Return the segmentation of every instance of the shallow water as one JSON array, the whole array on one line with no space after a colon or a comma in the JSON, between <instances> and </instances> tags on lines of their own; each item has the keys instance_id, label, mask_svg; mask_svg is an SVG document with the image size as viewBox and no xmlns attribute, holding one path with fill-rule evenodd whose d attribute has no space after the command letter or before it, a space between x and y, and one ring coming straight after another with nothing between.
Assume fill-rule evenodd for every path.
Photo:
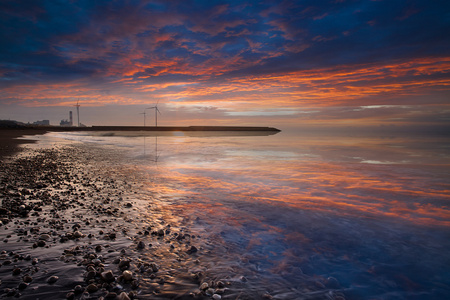
<instances>
[{"instance_id":1,"label":"shallow water","mask_svg":"<svg viewBox=\"0 0 450 300\"><path fill-rule=\"evenodd\" d=\"M220 279L226 276L230 281L239 283L242 275L247 279L247 289L254 289L256 295L264 291L278 299L313 298L336 298L341 291L347 299L441 299L450 294L450 186L450 160L449 143L446 139L427 137L355 137L303 135L284 133L268 136L188 136L181 132L166 136L151 136L140 133L102 133L72 132L68 133L52 133L39 137L39 147L50 146L63 140L88 143L126 150L127 158L122 163L149 174L142 189L162 204L167 213L180 220L190 220L188 225L203 228L209 241L203 250L208 253L201 258L209 264L208 272Z\"/></svg>"}]
</instances>

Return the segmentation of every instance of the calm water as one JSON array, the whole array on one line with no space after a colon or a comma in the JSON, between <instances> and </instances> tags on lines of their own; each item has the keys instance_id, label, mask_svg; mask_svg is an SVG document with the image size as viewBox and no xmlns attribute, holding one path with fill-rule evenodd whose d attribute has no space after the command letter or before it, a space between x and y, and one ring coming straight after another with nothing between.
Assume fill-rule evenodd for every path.
<instances>
[{"instance_id":1,"label":"calm water","mask_svg":"<svg viewBox=\"0 0 450 300\"><path fill-rule=\"evenodd\" d=\"M213 245L211 252L218 272L229 272L245 276L258 287L264 287L273 295L282 290L287 300L296 291L305 296L306 282L325 285L325 289L343 291L347 299L447 299L450 294L450 146L448 140L436 138L314 136L283 133L267 136L187 136L180 131L168 136L144 136L140 133L128 133L128 137L115 133L52 133L40 138L42 144L54 143L58 138L122 149L128 154L124 164L135 165L138 170L147 172L151 182L144 187L169 207L174 214L195 217L201 225L207 228Z\"/></svg>"}]
</instances>

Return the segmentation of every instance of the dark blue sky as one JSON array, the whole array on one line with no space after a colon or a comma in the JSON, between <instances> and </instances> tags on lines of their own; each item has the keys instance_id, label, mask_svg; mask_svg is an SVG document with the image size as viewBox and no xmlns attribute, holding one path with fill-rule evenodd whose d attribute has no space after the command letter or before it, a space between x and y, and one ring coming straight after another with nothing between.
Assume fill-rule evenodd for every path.
<instances>
[{"instance_id":1,"label":"dark blue sky","mask_svg":"<svg viewBox=\"0 0 450 300\"><path fill-rule=\"evenodd\" d=\"M348 1L344 0L326 1L47 1L28 1L1 1L0 6L0 89L0 105L12 113L12 108L70 106L80 99L84 106L124 105L131 106L162 101L167 111L183 110L196 112L215 111L218 118L249 115L296 116L305 121L305 111L319 118L311 111L328 108L342 112L344 107L371 107L377 110L379 105L394 105L396 110L405 106L433 105L441 110L449 104L450 62L450 1Z\"/></svg>"}]
</instances>

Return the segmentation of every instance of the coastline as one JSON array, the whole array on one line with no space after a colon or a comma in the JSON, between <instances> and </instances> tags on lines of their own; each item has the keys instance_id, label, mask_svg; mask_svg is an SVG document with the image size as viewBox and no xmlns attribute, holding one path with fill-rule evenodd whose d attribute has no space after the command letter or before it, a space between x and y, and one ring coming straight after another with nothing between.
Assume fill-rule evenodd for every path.
<instances>
[{"instance_id":1,"label":"coastline","mask_svg":"<svg viewBox=\"0 0 450 300\"><path fill-rule=\"evenodd\" d=\"M0 254L0 297L19 297L23 299L89 299L103 297L110 299L147 299L183 297L194 299L209 299L216 294L215 299L229 290L230 283L226 281L211 281L207 276L207 267L199 261L203 256L206 240L202 232L186 224L182 226L173 220L172 212L145 190L141 190L141 183L147 181L145 177L137 181L135 176L142 176L132 171L115 167L122 153L83 145L38 150L24 149L23 155L0 161L0 201L0 236L2 243L2 250ZM26 132L10 133L11 139Z\"/></svg>"},{"instance_id":2,"label":"coastline","mask_svg":"<svg viewBox=\"0 0 450 300\"><path fill-rule=\"evenodd\" d=\"M44 134L49 131L35 128L34 129L20 128L0 128L0 160L7 156L13 155L21 150L20 147L23 144L35 143L36 141L32 140L22 139L17 138L27 135L37 135Z\"/></svg>"}]
</instances>

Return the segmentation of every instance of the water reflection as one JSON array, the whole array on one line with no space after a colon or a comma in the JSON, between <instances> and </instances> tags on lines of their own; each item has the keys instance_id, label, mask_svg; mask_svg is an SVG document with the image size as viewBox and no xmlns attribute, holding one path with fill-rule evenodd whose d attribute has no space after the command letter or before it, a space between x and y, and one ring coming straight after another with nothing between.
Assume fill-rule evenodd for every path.
<instances>
[{"instance_id":1,"label":"water reflection","mask_svg":"<svg viewBox=\"0 0 450 300\"><path fill-rule=\"evenodd\" d=\"M243 275L248 279L245 288L258 295L268 293L276 299L314 298L325 299L338 299L343 292L347 299L444 299L450 292L450 276L445 266L450 265L450 185L448 141L435 138L313 136L282 134L263 136L188 136L180 133L169 136L144 136L137 134L125 136L87 135L76 139L128 149L131 162L146 172L150 179L142 187L164 206L167 215L190 220L190 225L206 228L205 234L210 242L204 246L208 254L201 258L208 264L208 272L219 278L228 277L231 281Z\"/></svg>"},{"instance_id":2,"label":"water reflection","mask_svg":"<svg viewBox=\"0 0 450 300\"><path fill-rule=\"evenodd\" d=\"M445 144L438 140L430 140L426 146L413 140L395 139L327 138L284 136L280 135L266 138L202 138L181 136L165 139L160 143L165 155L160 160L158 175L150 188L176 200L169 205L175 214L195 216L206 225L218 248L226 247L226 255L214 256L215 260L230 262L236 260L240 262L234 271L243 273L255 283L275 290L295 286L300 293L285 298L311 295L311 281L330 289L344 291L347 298L359 299L368 297L389 299L393 296L400 299L437 299L449 292L450 279L446 271L438 266L443 262L450 263L450 256L446 250L449 246L450 226L448 157ZM147 172L155 172L149 164Z\"/></svg>"}]
</instances>

